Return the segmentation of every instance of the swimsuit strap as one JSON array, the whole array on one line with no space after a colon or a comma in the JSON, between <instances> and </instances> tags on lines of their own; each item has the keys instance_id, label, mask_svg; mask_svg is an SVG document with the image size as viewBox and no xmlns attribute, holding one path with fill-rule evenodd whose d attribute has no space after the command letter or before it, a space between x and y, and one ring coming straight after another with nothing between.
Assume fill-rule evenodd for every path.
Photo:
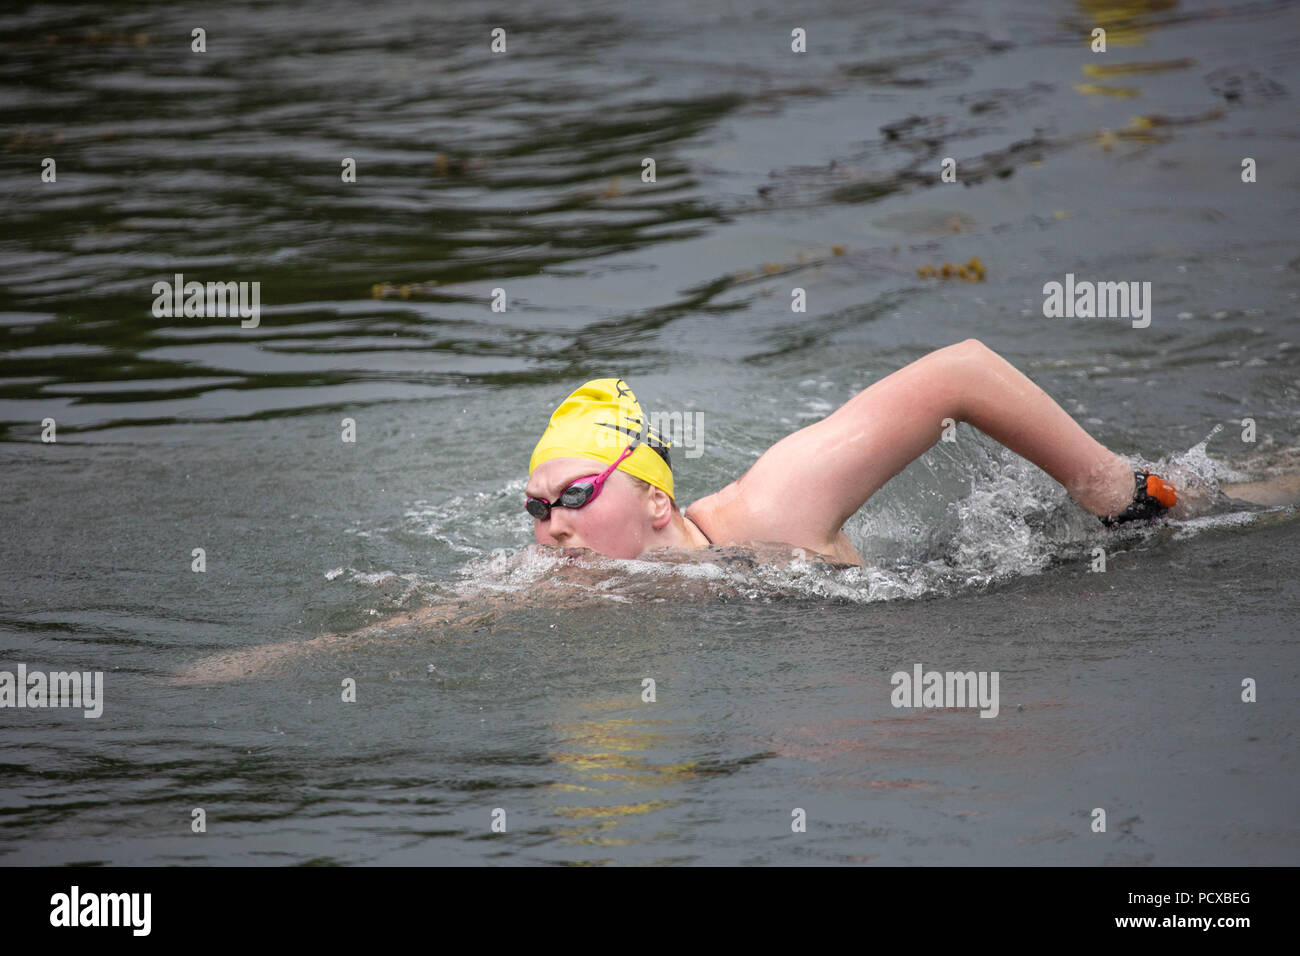
<instances>
[{"instance_id":1,"label":"swimsuit strap","mask_svg":"<svg viewBox=\"0 0 1300 956\"><path fill-rule=\"evenodd\" d=\"M713 543L711 539L696 522L683 512L683 517L699 530L701 534L705 537L709 544L712 545Z\"/></svg>"}]
</instances>

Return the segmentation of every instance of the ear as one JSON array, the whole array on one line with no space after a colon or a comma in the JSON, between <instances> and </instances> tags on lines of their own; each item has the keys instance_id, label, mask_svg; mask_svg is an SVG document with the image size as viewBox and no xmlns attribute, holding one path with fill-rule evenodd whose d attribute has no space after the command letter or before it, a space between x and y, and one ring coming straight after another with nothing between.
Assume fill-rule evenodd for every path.
<instances>
[{"instance_id":1,"label":"ear","mask_svg":"<svg viewBox=\"0 0 1300 956\"><path fill-rule=\"evenodd\" d=\"M659 531L666 527L672 520L674 509L673 500L661 489L649 484L648 500L651 513L651 522L654 530Z\"/></svg>"}]
</instances>

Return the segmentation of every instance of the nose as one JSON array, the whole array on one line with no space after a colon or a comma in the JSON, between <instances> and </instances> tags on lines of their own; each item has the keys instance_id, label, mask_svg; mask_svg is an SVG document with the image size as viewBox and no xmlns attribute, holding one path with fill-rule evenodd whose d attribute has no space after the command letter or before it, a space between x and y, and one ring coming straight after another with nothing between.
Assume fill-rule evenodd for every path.
<instances>
[{"instance_id":1,"label":"nose","mask_svg":"<svg viewBox=\"0 0 1300 956\"><path fill-rule=\"evenodd\" d=\"M552 508L546 523L546 530L559 547L572 547L581 546L581 542L577 538L572 522L571 509L561 508Z\"/></svg>"}]
</instances>

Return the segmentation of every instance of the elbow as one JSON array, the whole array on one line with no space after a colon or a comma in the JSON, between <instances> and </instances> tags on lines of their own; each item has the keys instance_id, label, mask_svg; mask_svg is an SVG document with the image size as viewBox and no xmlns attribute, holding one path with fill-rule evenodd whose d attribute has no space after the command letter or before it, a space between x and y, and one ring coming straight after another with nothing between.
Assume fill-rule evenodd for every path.
<instances>
[{"instance_id":1,"label":"elbow","mask_svg":"<svg viewBox=\"0 0 1300 956\"><path fill-rule=\"evenodd\" d=\"M950 347L956 354L965 359L982 359L994 353L981 341L972 337L964 340Z\"/></svg>"},{"instance_id":2,"label":"elbow","mask_svg":"<svg viewBox=\"0 0 1300 956\"><path fill-rule=\"evenodd\" d=\"M946 404L950 415L958 421L969 421L968 405L974 393L979 391L986 378L986 371L996 363L997 355L981 341L975 338L969 338L945 348L946 370L942 380L948 391Z\"/></svg>"}]
</instances>

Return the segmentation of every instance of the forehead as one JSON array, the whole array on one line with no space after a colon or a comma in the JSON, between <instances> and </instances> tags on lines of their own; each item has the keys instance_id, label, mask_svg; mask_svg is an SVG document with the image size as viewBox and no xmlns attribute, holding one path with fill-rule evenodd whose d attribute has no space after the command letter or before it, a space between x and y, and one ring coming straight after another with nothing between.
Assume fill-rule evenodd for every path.
<instances>
[{"instance_id":1,"label":"forehead","mask_svg":"<svg viewBox=\"0 0 1300 956\"><path fill-rule=\"evenodd\" d=\"M591 459L572 457L551 459L538 466L530 475L526 487L528 493L545 495L546 492L556 490L575 479L589 475L602 473L608 468L608 464Z\"/></svg>"}]
</instances>

